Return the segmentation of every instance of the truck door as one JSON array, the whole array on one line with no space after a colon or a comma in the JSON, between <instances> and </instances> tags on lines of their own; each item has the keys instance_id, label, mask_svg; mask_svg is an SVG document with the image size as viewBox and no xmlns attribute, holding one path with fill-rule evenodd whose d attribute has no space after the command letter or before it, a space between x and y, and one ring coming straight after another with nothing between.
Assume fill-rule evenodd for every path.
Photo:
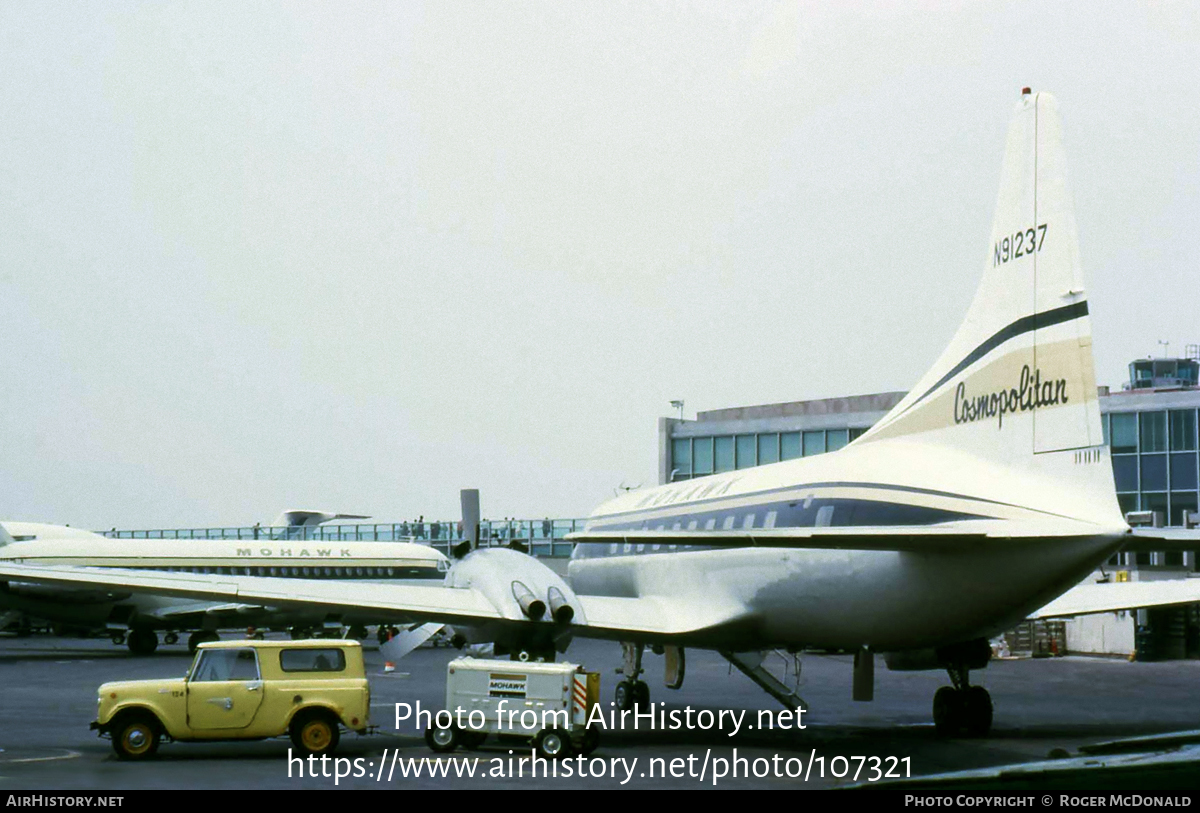
<instances>
[{"instance_id":1,"label":"truck door","mask_svg":"<svg viewBox=\"0 0 1200 813\"><path fill-rule=\"evenodd\" d=\"M196 731L246 728L251 722L262 701L263 691L256 651L250 648L238 649L223 648L203 650L188 681L187 708L189 728Z\"/></svg>"}]
</instances>

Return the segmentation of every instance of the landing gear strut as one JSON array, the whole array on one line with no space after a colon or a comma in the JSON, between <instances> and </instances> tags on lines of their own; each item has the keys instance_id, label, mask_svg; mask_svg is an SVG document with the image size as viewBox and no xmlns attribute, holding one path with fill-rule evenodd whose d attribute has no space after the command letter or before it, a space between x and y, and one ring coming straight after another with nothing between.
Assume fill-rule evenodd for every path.
<instances>
[{"instance_id":1,"label":"landing gear strut","mask_svg":"<svg viewBox=\"0 0 1200 813\"><path fill-rule=\"evenodd\" d=\"M644 670L642 666L644 644L622 643L624 662L621 671L625 678L618 683L615 692L615 704L620 711L633 710L635 705L644 710L650 706L650 692L648 684L638 678Z\"/></svg>"},{"instance_id":2,"label":"landing gear strut","mask_svg":"<svg viewBox=\"0 0 1200 813\"><path fill-rule=\"evenodd\" d=\"M989 732L993 717L993 707L990 695L984 687L969 685L969 671L966 667L955 665L946 668L954 686L942 686L935 694L933 702L933 713L936 732L941 736L955 736L961 732L972 737L983 737Z\"/></svg>"}]
</instances>

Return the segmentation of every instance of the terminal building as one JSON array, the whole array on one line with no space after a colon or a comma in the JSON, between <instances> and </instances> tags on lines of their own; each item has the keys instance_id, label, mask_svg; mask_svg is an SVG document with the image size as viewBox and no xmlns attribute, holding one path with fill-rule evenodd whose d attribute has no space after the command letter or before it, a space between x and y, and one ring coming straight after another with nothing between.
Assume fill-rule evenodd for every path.
<instances>
[{"instance_id":1,"label":"terminal building","mask_svg":"<svg viewBox=\"0 0 1200 813\"><path fill-rule=\"evenodd\" d=\"M1118 391L1099 387L1104 438L1110 449L1118 501L1130 520L1159 526L1196 527L1200 490L1200 459L1197 422L1200 400L1200 348L1191 345L1183 358L1140 359L1129 364L1130 380ZM816 400L721 409L697 413L696 420L659 419L659 483L668 483L837 450L863 433L906 395L902 391ZM1049 632L1026 630L1019 638L1032 648L1042 644L1054 650L1158 658L1200 658L1200 604L1182 607L1094 615L1055 624ZM1089 579L1140 580L1200 577L1200 565L1194 552L1119 553Z\"/></svg>"}]
</instances>

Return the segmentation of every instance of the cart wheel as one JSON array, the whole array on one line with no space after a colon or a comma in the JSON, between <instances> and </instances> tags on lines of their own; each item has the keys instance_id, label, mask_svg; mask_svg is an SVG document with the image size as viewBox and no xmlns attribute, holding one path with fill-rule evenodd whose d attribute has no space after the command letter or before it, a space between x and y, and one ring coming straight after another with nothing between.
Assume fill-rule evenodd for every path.
<instances>
[{"instance_id":1,"label":"cart wheel","mask_svg":"<svg viewBox=\"0 0 1200 813\"><path fill-rule=\"evenodd\" d=\"M545 759L561 759L569 757L571 752L571 743L569 737L555 729L545 729L537 735L534 744L537 753Z\"/></svg>"},{"instance_id":2,"label":"cart wheel","mask_svg":"<svg viewBox=\"0 0 1200 813\"><path fill-rule=\"evenodd\" d=\"M428 746L434 751L440 753L450 753L459 745L460 733L457 727L452 725L446 728L432 727L426 730L425 738Z\"/></svg>"}]
</instances>

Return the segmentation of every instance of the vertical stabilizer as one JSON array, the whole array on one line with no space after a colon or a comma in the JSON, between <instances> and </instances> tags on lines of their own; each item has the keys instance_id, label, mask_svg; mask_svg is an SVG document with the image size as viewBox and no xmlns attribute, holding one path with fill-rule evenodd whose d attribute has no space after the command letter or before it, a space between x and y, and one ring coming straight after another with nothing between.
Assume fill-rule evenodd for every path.
<instances>
[{"instance_id":1,"label":"vertical stabilizer","mask_svg":"<svg viewBox=\"0 0 1200 813\"><path fill-rule=\"evenodd\" d=\"M904 437L921 442L950 446L993 462L1071 478L1100 505L1115 507L1111 474L1102 439L1091 344L1091 329L1081 271L1073 206L1068 188L1057 103L1050 94L1024 92L1009 127L996 209L981 282L965 318L946 350L908 395L858 442Z\"/></svg>"}]
</instances>

